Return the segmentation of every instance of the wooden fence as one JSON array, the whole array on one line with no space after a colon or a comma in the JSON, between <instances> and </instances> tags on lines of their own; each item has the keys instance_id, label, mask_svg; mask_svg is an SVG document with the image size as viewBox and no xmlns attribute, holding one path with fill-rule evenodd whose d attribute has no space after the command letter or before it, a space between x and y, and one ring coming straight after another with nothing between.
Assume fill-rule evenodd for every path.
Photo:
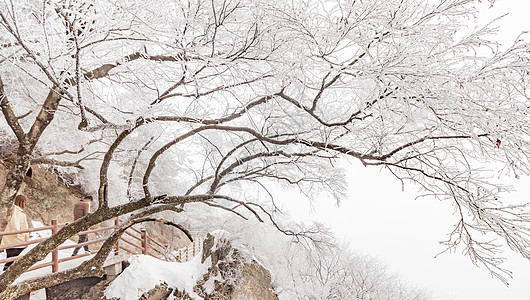
<instances>
[{"instance_id":1,"label":"wooden fence","mask_svg":"<svg viewBox=\"0 0 530 300\"><path fill-rule=\"evenodd\" d=\"M161 259L166 259L170 251L167 244L152 236L144 229L138 229L131 227L124 232L124 233L115 246L114 253L117 255L121 249L131 254L140 254L149 255ZM69 257L59 258L59 250L69 249L103 242L107 239L104 237L98 237L87 242L76 244L60 246L51 251L51 261L36 264L29 268L26 272L50 266L52 267L52 272L58 272L60 263L91 255L90 253L85 253ZM187 247L176 250L176 260L180 262L184 262L188 261L202 249L202 238ZM60 223L54 218L51 226L47 226L22 230L0 232L0 236L51 230L52 234L56 233L61 227L65 226L66 223ZM105 227L83 231L76 235L100 233L115 229L119 224L119 218L111 219L113 225ZM30 245L40 243L48 238L40 238L27 241L28 242L0 246L0 251L10 248L25 247ZM0 259L0 264L15 261L23 255L13 257Z\"/></svg>"},{"instance_id":2,"label":"wooden fence","mask_svg":"<svg viewBox=\"0 0 530 300\"><path fill-rule=\"evenodd\" d=\"M203 245L203 239L201 238L197 239L192 243L186 247L181 248L175 251L176 253L176 261L179 262L184 263L182 262L187 262L193 258L197 254L201 251L202 251Z\"/></svg>"}]
</instances>

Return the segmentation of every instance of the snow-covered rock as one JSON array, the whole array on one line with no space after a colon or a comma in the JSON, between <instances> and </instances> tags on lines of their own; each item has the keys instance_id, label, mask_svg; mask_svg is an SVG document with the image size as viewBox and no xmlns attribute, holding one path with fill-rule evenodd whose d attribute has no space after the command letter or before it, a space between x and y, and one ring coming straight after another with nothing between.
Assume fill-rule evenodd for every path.
<instances>
[{"instance_id":1,"label":"snow-covered rock","mask_svg":"<svg viewBox=\"0 0 530 300\"><path fill-rule=\"evenodd\" d=\"M165 262L152 257L140 255L132 257L130 261L130 266L109 285L105 292L106 299L134 300L141 299L234 299L249 300L253 299L268 300L274 300L278 299L271 286L271 275L242 245L233 245L230 234L225 231L217 231L208 235L204 242L204 251L187 263Z\"/></svg>"}]
</instances>

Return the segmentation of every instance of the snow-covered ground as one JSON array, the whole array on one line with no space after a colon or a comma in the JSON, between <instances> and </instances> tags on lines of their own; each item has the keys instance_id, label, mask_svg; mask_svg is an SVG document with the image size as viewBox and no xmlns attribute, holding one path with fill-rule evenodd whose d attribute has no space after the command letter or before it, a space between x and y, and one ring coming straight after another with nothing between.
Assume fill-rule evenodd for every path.
<instances>
[{"instance_id":1,"label":"snow-covered ground","mask_svg":"<svg viewBox=\"0 0 530 300\"><path fill-rule=\"evenodd\" d=\"M207 271L209 264L209 258L203 265L201 262L201 255L199 254L189 261L185 263L171 262L166 262L150 256L142 255L137 255L133 256L129 259L130 265L110 284L105 292L105 296L108 298L116 297L122 300L136 300L144 293L152 289L157 285L163 282L167 283L169 286L174 287L181 291L186 291L193 299L200 299L197 294L193 292L193 288L197 280L201 278ZM176 299L171 294L170 300Z\"/></svg>"},{"instance_id":2,"label":"snow-covered ground","mask_svg":"<svg viewBox=\"0 0 530 300\"><path fill-rule=\"evenodd\" d=\"M203 299L192 290L196 284L208 271L212 264L210 256L201 264L202 250L197 252L195 256L186 262L168 262L160 260L151 256L141 255L136 255L129 258L130 265L108 286L105 292L105 297L110 298L116 297L122 300L136 300L143 294L151 290L158 285L165 282L169 286L177 289L182 292L186 292L193 299ZM234 240L231 234L223 230L216 230L210 233L215 237L213 246L210 250L213 254L219 246L219 240L230 241L231 247L237 247L240 253L250 254L243 245L237 244ZM211 293L214 289L214 280L222 281L221 275L217 273L217 276L210 276L208 280L202 284L206 293ZM175 296L170 295L168 300L176 300Z\"/></svg>"}]
</instances>

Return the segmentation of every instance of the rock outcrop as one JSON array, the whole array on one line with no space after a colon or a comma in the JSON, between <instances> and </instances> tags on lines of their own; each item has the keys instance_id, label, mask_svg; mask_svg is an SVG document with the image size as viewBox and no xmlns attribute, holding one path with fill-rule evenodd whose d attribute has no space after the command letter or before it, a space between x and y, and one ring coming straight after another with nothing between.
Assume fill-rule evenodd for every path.
<instances>
[{"instance_id":1,"label":"rock outcrop","mask_svg":"<svg viewBox=\"0 0 530 300\"><path fill-rule=\"evenodd\" d=\"M202 263L212 263L205 275L198 281L193 290L197 295L203 299L230 300L278 300L277 296L274 292L271 286L271 275L269 271L242 249L233 246L227 238L226 232L219 233L215 235L208 234L203 246ZM187 294L182 291L174 290L173 295L179 299L191 299Z\"/></svg>"},{"instance_id":2,"label":"rock outcrop","mask_svg":"<svg viewBox=\"0 0 530 300\"><path fill-rule=\"evenodd\" d=\"M164 282L154 287L155 288L143 294L139 299L140 300L157 300L168 299L168 298L174 290L173 288L169 287L167 283ZM183 299L181 298L176 298L179 299Z\"/></svg>"},{"instance_id":3,"label":"rock outcrop","mask_svg":"<svg viewBox=\"0 0 530 300\"><path fill-rule=\"evenodd\" d=\"M230 240L230 235L223 231L217 231L208 235L204 242L204 249L201 257L197 257L187 263L162 263L147 257L134 257L129 268L111 284L105 294L111 300L116 300L122 298L144 300L179 299L189 300L193 299L218 300L279 300L272 287L270 272L261 265L244 247L233 244ZM132 290L126 285L135 282L144 287L139 290Z\"/></svg>"},{"instance_id":4,"label":"rock outcrop","mask_svg":"<svg viewBox=\"0 0 530 300\"><path fill-rule=\"evenodd\" d=\"M32 166L32 177L26 177L21 194L24 194L28 199L26 206L26 212L31 220L35 220L47 225L51 224L51 219L57 219L61 222L71 222L73 219L72 210L74 205L82 196L82 192L80 188L76 186L69 186L62 180L57 177L54 173L43 167L36 166ZM9 164L4 164L0 163L0 189L4 185L9 166Z\"/></svg>"},{"instance_id":5,"label":"rock outcrop","mask_svg":"<svg viewBox=\"0 0 530 300\"><path fill-rule=\"evenodd\" d=\"M269 271L242 249L234 248L224 232L219 232L215 236L210 234L206 238L203 246L204 248L202 258L203 263L210 259L211 261L211 266L201 280L197 284L194 289L196 293L205 299L217 299L248 300L252 299L261 300L276 300L278 299L271 286L271 276Z\"/></svg>"}]
</instances>

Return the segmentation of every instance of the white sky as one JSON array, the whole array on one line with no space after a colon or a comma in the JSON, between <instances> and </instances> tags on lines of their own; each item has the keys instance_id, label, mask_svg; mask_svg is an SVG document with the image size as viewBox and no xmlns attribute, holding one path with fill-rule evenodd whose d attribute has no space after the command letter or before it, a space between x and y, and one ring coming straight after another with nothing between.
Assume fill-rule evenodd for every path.
<instances>
[{"instance_id":1,"label":"white sky","mask_svg":"<svg viewBox=\"0 0 530 300\"><path fill-rule=\"evenodd\" d=\"M379 258L387 264L390 270L399 274L402 279L415 286L431 290L435 299L446 300L505 300L530 300L530 261L526 260L508 249L503 255L509 259L504 266L513 272L509 288L489 274L488 269L475 267L468 258L459 252L434 257L445 248L440 243L452 229L455 219L452 215L451 204L427 198L415 200L415 188L407 185L402 193L400 182L390 175L375 168L365 168L358 164L351 166L342 166L349 170L349 199L343 202L339 209L328 203L316 203L314 208L299 209L305 205L301 199L289 204L297 210L291 212L296 217L304 219L311 218L320 220L333 228L337 236L349 242L353 249ZM498 39L501 43L511 44L521 31L530 30L530 0L497 0L492 10L487 0L483 0L481 7L483 22L508 13L506 17L499 22L500 30ZM505 197L528 202L530 193L530 178L522 177L513 183L517 191Z\"/></svg>"},{"instance_id":2,"label":"white sky","mask_svg":"<svg viewBox=\"0 0 530 300\"><path fill-rule=\"evenodd\" d=\"M478 268L473 265L468 258L459 252L434 256L445 249L439 242L445 239L447 233L451 231L456 219L452 214L451 204L428 198L415 199L415 187L408 185L402 193L400 182L387 173L376 168L364 167L360 163L352 166L342 166L350 170L348 175L349 189L349 199L343 202L338 209L329 203L316 203L312 215L331 227L339 238L349 242L352 249L378 258L387 264L390 271L399 274L401 279L414 286L432 291L434 299L447 300L505 300L530 300L530 262L512 252L504 253L509 260L504 266L514 272L509 288L493 277L484 267ZM518 198L530 195L530 187L526 184L530 178L521 177L517 183L519 191L509 196ZM297 218L307 218L302 211L296 210ZM291 204L303 206L303 199ZM311 210L306 206L305 214Z\"/></svg>"}]
</instances>

